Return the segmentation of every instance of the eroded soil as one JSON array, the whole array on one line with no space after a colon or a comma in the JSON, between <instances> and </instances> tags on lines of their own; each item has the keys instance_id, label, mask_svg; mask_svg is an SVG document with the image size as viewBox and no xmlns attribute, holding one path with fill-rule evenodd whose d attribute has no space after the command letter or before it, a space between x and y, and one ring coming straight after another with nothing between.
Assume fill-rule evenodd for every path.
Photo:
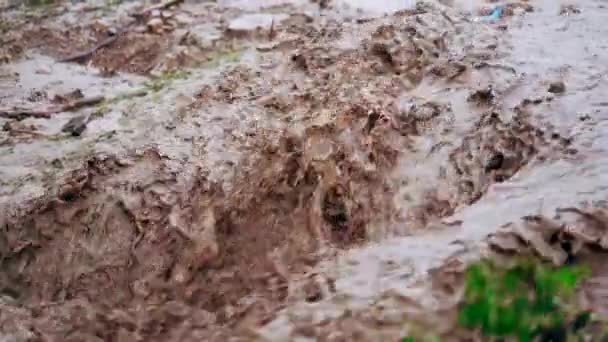
<instances>
[{"instance_id":1,"label":"eroded soil","mask_svg":"<svg viewBox=\"0 0 608 342\"><path fill-rule=\"evenodd\" d=\"M453 324L465 265L482 255L536 254L557 264L576 258L594 264L595 276L587 292L599 313L605 311L601 262L605 227L605 179L608 156L603 148L606 47L600 43L608 10L598 1L563 3L533 1L507 2L503 17L491 22L478 18L491 12L495 3L450 1L407 3L352 1L270 1L175 2L155 4L135 2L90 2L11 6L1 12L0 125L0 336L15 340L196 341L316 339L322 341L396 340L417 329L432 329L454 340L472 338Z\"/></svg>"}]
</instances>

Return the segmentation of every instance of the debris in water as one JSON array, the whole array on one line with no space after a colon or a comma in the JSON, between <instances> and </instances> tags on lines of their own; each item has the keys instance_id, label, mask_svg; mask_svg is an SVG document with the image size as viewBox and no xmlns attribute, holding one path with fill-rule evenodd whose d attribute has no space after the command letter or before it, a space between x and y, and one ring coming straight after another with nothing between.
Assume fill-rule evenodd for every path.
<instances>
[{"instance_id":1,"label":"debris in water","mask_svg":"<svg viewBox=\"0 0 608 342\"><path fill-rule=\"evenodd\" d=\"M53 97L52 102L54 103L61 104L65 104L71 102L69 101L73 101L84 98L84 95L81 89L75 89L75 90L68 93L62 94L57 94Z\"/></svg>"},{"instance_id":2,"label":"debris in water","mask_svg":"<svg viewBox=\"0 0 608 342\"><path fill-rule=\"evenodd\" d=\"M548 92L556 94L560 94L565 92L566 88L564 82L560 81L554 81L556 82L551 82L548 88Z\"/></svg>"},{"instance_id":3,"label":"debris in water","mask_svg":"<svg viewBox=\"0 0 608 342\"><path fill-rule=\"evenodd\" d=\"M563 16L573 15L576 14L580 14L581 12L579 8L573 4L562 4L560 8L559 14Z\"/></svg>"},{"instance_id":4,"label":"debris in water","mask_svg":"<svg viewBox=\"0 0 608 342\"><path fill-rule=\"evenodd\" d=\"M502 16L504 8L503 4L498 6L496 6L491 13L491 14L484 16L479 17L478 20L485 21L493 21L498 19Z\"/></svg>"},{"instance_id":5,"label":"debris in water","mask_svg":"<svg viewBox=\"0 0 608 342\"><path fill-rule=\"evenodd\" d=\"M115 42L118 38L118 34L109 34L108 37L89 49L83 52L74 54L74 55L66 57L60 60L60 62L80 62L84 61L93 55L96 51L100 49L108 46Z\"/></svg>"},{"instance_id":6,"label":"debris in water","mask_svg":"<svg viewBox=\"0 0 608 342\"><path fill-rule=\"evenodd\" d=\"M492 87L488 85L488 87L481 89L479 89L470 94L467 101L476 103L478 105L484 105L486 106L491 105L495 97L495 95Z\"/></svg>"},{"instance_id":7,"label":"debris in water","mask_svg":"<svg viewBox=\"0 0 608 342\"><path fill-rule=\"evenodd\" d=\"M501 168L504 161L504 156L501 152L497 152L489 159L485 166L485 172L489 172L493 170L497 170Z\"/></svg>"},{"instance_id":8,"label":"debris in water","mask_svg":"<svg viewBox=\"0 0 608 342\"><path fill-rule=\"evenodd\" d=\"M89 115L81 115L71 119L62 127L61 131L67 133L71 134L73 136L80 136L85 129L88 121Z\"/></svg>"},{"instance_id":9,"label":"debris in water","mask_svg":"<svg viewBox=\"0 0 608 342\"><path fill-rule=\"evenodd\" d=\"M48 118L53 114L71 111L75 111L81 108L96 105L106 100L104 96L96 96L94 97L78 99L69 103L62 105L57 105L44 108L10 108L4 109L0 108L0 118L5 118L9 119L22 120L30 117L39 118Z\"/></svg>"}]
</instances>

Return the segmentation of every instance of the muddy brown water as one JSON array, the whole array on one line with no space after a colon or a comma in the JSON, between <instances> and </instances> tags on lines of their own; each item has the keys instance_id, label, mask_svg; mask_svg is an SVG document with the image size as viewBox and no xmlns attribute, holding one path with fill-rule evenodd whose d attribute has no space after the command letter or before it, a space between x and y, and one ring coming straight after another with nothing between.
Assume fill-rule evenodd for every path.
<instances>
[{"instance_id":1,"label":"muddy brown water","mask_svg":"<svg viewBox=\"0 0 608 342\"><path fill-rule=\"evenodd\" d=\"M580 233L588 245L604 226L579 213L559 214L559 208L597 209L606 198L608 158L605 149L606 46L604 42L608 12L601 1L524 1L507 3L506 16L492 23L476 19L495 5L477 1L448 1L417 3L409 1L229 1L189 3L139 19L126 19L141 3L87 3L45 8L25 8L3 13L3 21L17 28L3 38L7 62L0 66L0 110L52 107L78 88L85 98L103 95L107 100L95 106L52 114L51 118L0 119L0 226L0 330L3 338L55 340L393 340L413 331L409 321L435 322L437 333L455 338L450 313L458 298L457 284L465 263L485 254L502 229L531 241L531 247L507 245L521 253L526 247L559 264L564 252L545 245L537 226L557 226ZM91 46L108 27L126 27L129 31L81 63L62 63L57 60ZM87 127L78 137L64 132L65 123L82 115ZM521 219L532 215L555 219L557 223ZM596 284L606 283L600 266ZM563 92L548 91L561 81ZM591 294L601 303L602 291Z\"/></svg>"}]
</instances>

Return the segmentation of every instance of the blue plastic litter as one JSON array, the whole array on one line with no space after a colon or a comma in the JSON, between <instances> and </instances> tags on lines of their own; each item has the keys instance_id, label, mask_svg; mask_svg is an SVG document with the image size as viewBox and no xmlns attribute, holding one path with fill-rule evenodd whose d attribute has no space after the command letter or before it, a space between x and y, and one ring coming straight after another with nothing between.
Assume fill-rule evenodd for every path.
<instances>
[{"instance_id":1,"label":"blue plastic litter","mask_svg":"<svg viewBox=\"0 0 608 342\"><path fill-rule=\"evenodd\" d=\"M503 14L504 6L500 5L498 6L496 6L490 15L480 17L479 19L485 21L491 21L499 19L502 15Z\"/></svg>"}]
</instances>

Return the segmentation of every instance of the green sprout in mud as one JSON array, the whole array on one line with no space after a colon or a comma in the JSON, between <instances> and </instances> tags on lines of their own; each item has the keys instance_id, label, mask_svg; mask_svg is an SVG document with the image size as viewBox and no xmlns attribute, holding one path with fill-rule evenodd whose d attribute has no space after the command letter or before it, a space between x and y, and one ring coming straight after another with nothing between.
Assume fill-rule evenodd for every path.
<instances>
[{"instance_id":1,"label":"green sprout in mud","mask_svg":"<svg viewBox=\"0 0 608 342\"><path fill-rule=\"evenodd\" d=\"M144 82L142 87L119 94L100 103L97 107L97 112L102 113L109 111L109 106L116 103L136 97L145 96L153 92L153 100L159 100L158 95L160 91L169 87L177 80L186 79L191 75L191 71L177 69L173 69L162 72L160 75L152 77L148 80ZM223 63L230 63L239 61L242 53L242 50L231 50L216 54L206 66L208 68L212 68L220 66Z\"/></svg>"},{"instance_id":2,"label":"green sprout in mud","mask_svg":"<svg viewBox=\"0 0 608 342\"><path fill-rule=\"evenodd\" d=\"M116 8L121 5L124 1L125 0L106 0L101 7L100 10L105 14L112 13L110 12L116 11Z\"/></svg>"},{"instance_id":3,"label":"green sprout in mud","mask_svg":"<svg viewBox=\"0 0 608 342\"><path fill-rule=\"evenodd\" d=\"M582 329L591 319L590 312L578 310L573 297L577 284L591 273L587 268L579 266L564 266L557 268L532 259L520 259L514 266L507 268L498 266L490 261L484 261L471 265L466 272L464 302L459 311L459 323L464 327L478 329L485 336L499 338L511 337L523 342L536 340L547 341L557 341L576 340Z\"/></svg>"},{"instance_id":4,"label":"green sprout in mud","mask_svg":"<svg viewBox=\"0 0 608 342\"><path fill-rule=\"evenodd\" d=\"M11 24L7 21L6 21L1 18L0 19L0 34L4 34L10 31L11 29ZM1 39L0 41L1 43Z\"/></svg>"},{"instance_id":5,"label":"green sprout in mud","mask_svg":"<svg viewBox=\"0 0 608 342\"><path fill-rule=\"evenodd\" d=\"M173 69L162 72L159 76L155 76L144 82L142 87L119 94L102 102L96 106L98 115L102 115L110 110L110 106L124 100L148 95L152 92L152 101L159 101L159 92L171 86L174 81L188 78L191 74L191 71L177 69ZM231 63L240 61L242 50L231 50L220 52L213 56L209 62L204 66L207 68L215 68L224 63Z\"/></svg>"},{"instance_id":6,"label":"green sprout in mud","mask_svg":"<svg viewBox=\"0 0 608 342\"><path fill-rule=\"evenodd\" d=\"M124 100L132 99L132 98L145 96L151 93L157 93L171 85L175 80L184 79L190 75L190 71L180 70L170 70L164 72L157 76L153 77L149 80L143 83L142 87L136 89L121 93L98 104L96 112L100 115L102 115L110 110L110 105L118 103Z\"/></svg>"},{"instance_id":7,"label":"green sprout in mud","mask_svg":"<svg viewBox=\"0 0 608 342\"><path fill-rule=\"evenodd\" d=\"M28 17L44 17L54 15L56 15L62 11L59 6L62 2L55 0L27 0L23 2L24 6L23 13Z\"/></svg>"},{"instance_id":8,"label":"green sprout in mud","mask_svg":"<svg viewBox=\"0 0 608 342\"><path fill-rule=\"evenodd\" d=\"M170 70L164 72L160 75L152 78L151 80L144 82L144 87L154 92L157 92L169 86L176 80L183 79L187 78L190 74L188 71L182 70Z\"/></svg>"},{"instance_id":9,"label":"green sprout in mud","mask_svg":"<svg viewBox=\"0 0 608 342\"><path fill-rule=\"evenodd\" d=\"M54 0L28 0L24 2L27 6L34 7L46 7L54 5L57 2Z\"/></svg>"},{"instance_id":10,"label":"green sprout in mud","mask_svg":"<svg viewBox=\"0 0 608 342\"><path fill-rule=\"evenodd\" d=\"M238 49L227 49L229 50L221 51L217 52L209 57L209 61L202 67L209 69L215 69L226 63L235 63L240 61L242 54L242 50Z\"/></svg>"},{"instance_id":11,"label":"green sprout in mud","mask_svg":"<svg viewBox=\"0 0 608 342\"><path fill-rule=\"evenodd\" d=\"M414 342L418 341L427 342L438 342L440 341L438 337L430 335L424 338L420 339L416 339L413 337L406 337L401 340L401 342Z\"/></svg>"}]
</instances>

